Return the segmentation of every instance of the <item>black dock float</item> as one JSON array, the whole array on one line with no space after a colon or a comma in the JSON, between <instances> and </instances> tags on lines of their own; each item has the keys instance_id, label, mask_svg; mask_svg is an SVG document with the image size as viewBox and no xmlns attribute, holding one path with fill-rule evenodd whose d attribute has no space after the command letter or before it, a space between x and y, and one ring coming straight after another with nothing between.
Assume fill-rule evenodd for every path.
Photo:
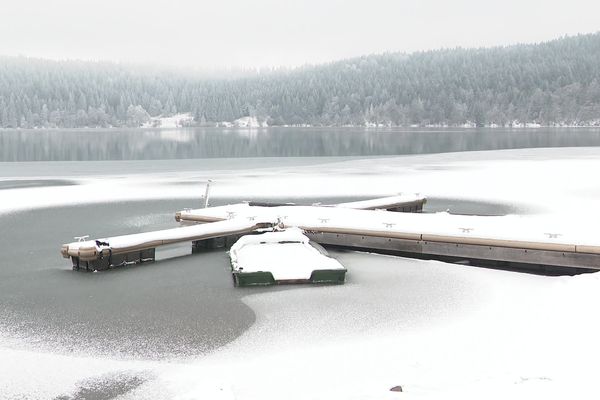
<instances>
[{"instance_id":1,"label":"black dock float","mask_svg":"<svg viewBox=\"0 0 600 400\"><path fill-rule=\"evenodd\" d=\"M79 257L71 257L73 266L73 270L100 271L127 265L137 264L155 261L155 248L148 249L145 249L122 254L113 254L109 253L106 257L103 253L101 257L93 260L81 261Z\"/></svg>"}]
</instances>

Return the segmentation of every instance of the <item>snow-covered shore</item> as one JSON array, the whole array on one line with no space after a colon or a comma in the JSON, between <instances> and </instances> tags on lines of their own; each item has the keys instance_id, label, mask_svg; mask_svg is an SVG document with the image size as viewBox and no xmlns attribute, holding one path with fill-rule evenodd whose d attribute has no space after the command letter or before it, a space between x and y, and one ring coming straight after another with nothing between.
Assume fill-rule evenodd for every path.
<instances>
[{"instance_id":1,"label":"snow-covered shore","mask_svg":"<svg viewBox=\"0 0 600 400\"><path fill-rule=\"evenodd\" d=\"M159 128L178 128L188 126L193 123L193 116L189 113L180 113L168 116L151 117L149 121L142 125L142 128L148 128L152 127Z\"/></svg>"},{"instance_id":2,"label":"snow-covered shore","mask_svg":"<svg viewBox=\"0 0 600 400\"><path fill-rule=\"evenodd\" d=\"M0 126L0 131L26 130L57 130L100 129L147 129L152 128L167 129L190 127L244 128L254 129L271 127L280 128L361 128L374 129L381 128L450 128L477 129L486 128L519 129L560 128L600 128L600 120L582 121L565 121L548 124L541 123L534 121L524 122L516 121L506 124L488 123L478 127L474 122L467 121L461 124L431 124L427 123L421 124L399 125L388 122L377 122L369 121L359 124L316 125L308 123L297 124L269 125L268 118L259 118L255 116L249 116L241 117L231 121L210 122L196 121L190 112L163 116L150 117L148 121L142 124L137 128L129 126L105 126L65 127L56 126L50 127L44 127L40 126L34 127L4 128Z\"/></svg>"}]
</instances>

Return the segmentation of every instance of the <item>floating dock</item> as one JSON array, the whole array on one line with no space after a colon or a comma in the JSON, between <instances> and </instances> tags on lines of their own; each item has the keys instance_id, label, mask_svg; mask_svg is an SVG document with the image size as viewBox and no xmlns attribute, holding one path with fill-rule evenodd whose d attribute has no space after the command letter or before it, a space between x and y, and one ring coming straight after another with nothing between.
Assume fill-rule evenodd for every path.
<instances>
[{"instance_id":1,"label":"floating dock","mask_svg":"<svg viewBox=\"0 0 600 400\"><path fill-rule=\"evenodd\" d=\"M238 216L242 216L250 220L261 217L271 218L277 215L277 209L284 207L304 207L291 203L246 202L232 205L217 207L211 207L199 209L187 209L182 211L176 212L175 217L176 221L183 223L203 223L220 221L234 218ZM336 209L334 208L361 210L385 210L395 212L417 213L422 211L423 207L426 202L426 197L419 194L401 194L401 195L330 205L317 204L312 206L325 209Z\"/></svg>"},{"instance_id":2,"label":"floating dock","mask_svg":"<svg viewBox=\"0 0 600 400\"><path fill-rule=\"evenodd\" d=\"M243 236L231 247L230 254L233 281L235 286L246 286L267 285L291 283L315 283L338 284L344 283L346 270L338 261L328 256L327 251L322 247L311 242L299 228L288 228L288 229Z\"/></svg>"},{"instance_id":3,"label":"floating dock","mask_svg":"<svg viewBox=\"0 0 600 400\"><path fill-rule=\"evenodd\" d=\"M586 232L580 227L570 227L561 222L553 225L544 220L517 216L469 216L444 213L419 213L426 199L417 195L404 195L335 205L316 205L310 206L245 203L199 209L187 209L176 213L175 217L184 227L159 231L65 244L62 249L63 257L71 258L74 269L99 270L140 262L153 261L155 247L178 242L191 242L195 251L218 247L230 247L241 235L269 230L276 226L280 228L299 228L313 241L322 245L366 251L396 254L410 257L463 262L530 271L556 271L569 274L600 270L600 238L592 231Z\"/></svg>"},{"instance_id":4,"label":"floating dock","mask_svg":"<svg viewBox=\"0 0 600 400\"><path fill-rule=\"evenodd\" d=\"M184 242L191 242L193 247L197 248L220 247L215 239L221 239L220 243L226 243L222 238L235 238L248 233L252 233L267 228L271 228L274 224L270 222L251 222L240 220L227 220L219 222L170 229L92 240L85 240L62 245L61 253L64 258L71 258L73 269L80 270L97 271L132 264L155 261L155 249L160 246Z\"/></svg>"},{"instance_id":5,"label":"floating dock","mask_svg":"<svg viewBox=\"0 0 600 400\"><path fill-rule=\"evenodd\" d=\"M277 216L272 211L280 207L280 204L263 203L259 206L254 203L241 203L234 206L205 208L201 209L205 211L212 210L212 213L193 213L189 210L176 213L175 219L189 226L143 233L91 240L84 237L77 241L62 245L61 253L64 258L70 258L74 270L99 271L122 266L154 261L156 247L177 243L192 242L192 253L218 248L228 248L244 234L253 233L274 227L278 222ZM358 202L321 206L327 208L341 207L348 208L364 208L373 209L378 207L386 209L420 211L426 201L425 197L419 195L407 194ZM238 213L244 218L235 218ZM294 206L292 203L285 206Z\"/></svg>"},{"instance_id":6,"label":"floating dock","mask_svg":"<svg viewBox=\"0 0 600 400\"><path fill-rule=\"evenodd\" d=\"M218 221L230 218L271 218L286 227L300 227L310 239L320 244L358 250L402 255L409 257L465 262L488 266L531 271L551 271L563 273L578 273L600 269L600 240L594 232L583 232L581 227L569 227L561 223L554 225L528 217L512 216L480 216L454 215L447 213L408 213L335 207L309 206L253 207L245 204L234 205L178 212L176 218L181 221Z\"/></svg>"}]
</instances>

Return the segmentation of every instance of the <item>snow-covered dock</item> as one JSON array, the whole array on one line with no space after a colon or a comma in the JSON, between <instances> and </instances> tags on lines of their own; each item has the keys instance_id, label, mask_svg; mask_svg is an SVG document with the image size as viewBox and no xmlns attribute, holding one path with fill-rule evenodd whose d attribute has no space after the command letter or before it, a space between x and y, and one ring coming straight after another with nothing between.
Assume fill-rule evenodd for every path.
<instances>
[{"instance_id":1,"label":"snow-covered dock","mask_svg":"<svg viewBox=\"0 0 600 400\"><path fill-rule=\"evenodd\" d=\"M292 207L300 207L290 203L281 204L273 203L266 203L246 202L222 207L215 207L191 210L193 209L188 209L176 213L175 216L176 221L181 222L201 223L219 221L232 218L238 215L242 215L250 219L265 215L272 217L274 214L270 208L287 206ZM327 208L334 208L336 207L348 209L377 210L384 210L400 212L421 212L426 201L426 197L419 194L399 194L399 195L366 200L328 205L318 204L318 207Z\"/></svg>"},{"instance_id":2,"label":"snow-covered dock","mask_svg":"<svg viewBox=\"0 0 600 400\"><path fill-rule=\"evenodd\" d=\"M64 258L70 258L74 269L97 271L130 264L154 261L156 247L181 242L191 242L193 252L215 248L228 247L242 235L273 227L280 221L273 211L279 208L278 204L264 203L260 206L252 206L256 203L243 203L238 205L223 207L204 208L201 212L189 210L176 213L176 220L191 226L114 237L89 240L85 237L76 242L64 244L60 250ZM424 196L409 194L400 195L358 202L321 206L323 208L374 209L382 208L397 211L414 212L421 211L426 200ZM243 218L235 218L238 209ZM198 225L199 222L212 223Z\"/></svg>"},{"instance_id":3,"label":"snow-covered dock","mask_svg":"<svg viewBox=\"0 0 600 400\"><path fill-rule=\"evenodd\" d=\"M199 222L218 221L230 219L255 220L277 220L282 226L303 228L309 238L323 245L331 245L368 251L392 253L421 258L437 258L452 261L462 261L491 262L498 266L530 270L566 268L567 273L575 273L587 270L600 270L600 239L593 230L587 231L580 226L569 226L563 222L555 222L516 216L471 216L442 213L408 213L324 206L299 206L257 207L243 203L225 206L178 212L176 220L187 222L194 221Z\"/></svg>"},{"instance_id":4,"label":"snow-covered dock","mask_svg":"<svg viewBox=\"0 0 600 400\"><path fill-rule=\"evenodd\" d=\"M205 224L128 235L92 240L85 240L62 245L61 252L64 258L71 258L74 269L101 270L123 265L152 261L155 259L155 249L159 246L183 242L209 241L216 238L233 237L273 226L272 222L247 221L237 219Z\"/></svg>"},{"instance_id":5,"label":"snow-covered dock","mask_svg":"<svg viewBox=\"0 0 600 400\"><path fill-rule=\"evenodd\" d=\"M344 283L346 269L335 259L328 257L326 250L320 246L310 242L309 238L298 228L289 228L282 231L278 230L260 234L243 236L231 247L230 252L233 279L235 286L265 285L287 283Z\"/></svg>"},{"instance_id":6,"label":"snow-covered dock","mask_svg":"<svg viewBox=\"0 0 600 400\"><path fill-rule=\"evenodd\" d=\"M280 228L300 228L312 240L320 244L377 252L391 253L421 258L435 258L451 261L475 261L480 264L491 263L496 266L537 270L547 268L562 268L561 272L574 273L591 270L600 270L600 239L590 226L588 230L580 226L568 226L568 223L514 216L469 216L444 213L426 213L394 212L403 209L406 202L423 203L423 197L404 195L380 199L334 205L299 206L295 205L254 205L245 203L176 212L176 220L187 226L167 230L65 244L62 249L63 256L72 259L74 268L103 269L129 263L153 260L155 247L176 242L192 242L193 249L228 247L243 234L260 231L276 226Z\"/></svg>"}]
</instances>

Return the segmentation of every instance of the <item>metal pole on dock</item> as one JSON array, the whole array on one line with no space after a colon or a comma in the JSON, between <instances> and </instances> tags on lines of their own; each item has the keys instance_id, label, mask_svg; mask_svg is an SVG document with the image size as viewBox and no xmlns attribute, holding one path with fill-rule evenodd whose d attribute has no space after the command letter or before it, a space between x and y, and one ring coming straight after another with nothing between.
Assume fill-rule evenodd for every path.
<instances>
[{"instance_id":1,"label":"metal pole on dock","mask_svg":"<svg viewBox=\"0 0 600 400\"><path fill-rule=\"evenodd\" d=\"M204 203L203 208L207 208L209 205L209 200L210 186L213 181L210 179L209 179L206 185L204 199Z\"/></svg>"}]
</instances>

